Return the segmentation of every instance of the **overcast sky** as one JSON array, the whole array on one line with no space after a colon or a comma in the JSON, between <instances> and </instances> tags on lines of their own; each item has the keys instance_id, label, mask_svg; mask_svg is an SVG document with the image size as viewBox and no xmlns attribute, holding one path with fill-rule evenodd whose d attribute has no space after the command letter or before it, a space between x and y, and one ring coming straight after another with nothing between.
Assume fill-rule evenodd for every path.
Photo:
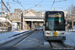
<instances>
[{"instance_id":1,"label":"overcast sky","mask_svg":"<svg viewBox=\"0 0 75 50\"><path fill-rule=\"evenodd\" d=\"M41 10L54 10L54 7L56 10L66 10L69 6L71 6L72 4L75 5L75 0L66 0L65 2L64 0L55 0L56 3L53 4L53 2L54 0L18 0L21 3L21 5L16 2L14 2L14 1L17 1L17 0L15 0L13 1L13 0L3 0L5 4L8 5L6 4L8 2L10 7L11 7L10 12L12 12L13 13L15 8L17 9L18 8L22 10L26 10L26 9L33 9L37 11L41 11ZM34 6L38 4L39 6ZM58 1L61 1L61 2L58 2ZM54 5L52 6L52 4ZM2 7L0 6L0 8ZM53 7L51 8L51 6ZM21 5L23 5L21 6ZM22 6L24 6L22 7ZM24 8L23 7L24 7ZM4 8L5 9L5 8ZM1 11L1 10L0 10Z\"/></svg>"}]
</instances>

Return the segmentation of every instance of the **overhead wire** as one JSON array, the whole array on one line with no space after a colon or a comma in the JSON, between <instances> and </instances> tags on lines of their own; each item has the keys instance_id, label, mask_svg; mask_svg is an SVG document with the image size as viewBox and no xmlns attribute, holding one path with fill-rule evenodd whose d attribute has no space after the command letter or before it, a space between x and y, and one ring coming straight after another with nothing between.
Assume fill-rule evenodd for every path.
<instances>
[{"instance_id":1,"label":"overhead wire","mask_svg":"<svg viewBox=\"0 0 75 50\"><path fill-rule=\"evenodd\" d=\"M18 1L12 0L15 2L21 5L22 8L25 9L21 3L17 0ZM27 9L30 9L36 7L35 5L33 6ZM43 0L41 1L37 4L36 5L38 5L43 2Z\"/></svg>"},{"instance_id":2,"label":"overhead wire","mask_svg":"<svg viewBox=\"0 0 75 50\"><path fill-rule=\"evenodd\" d=\"M51 11L52 6L53 8L54 3L57 3L63 1L68 1L66 0L62 0L55 2L56 1L54 0L52 5L50 9Z\"/></svg>"},{"instance_id":3,"label":"overhead wire","mask_svg":"<svg viewBox=\"0 0 75 50\"><path fill-rule=\"evenodd\" d=\"M36 7L35 5L33 6L27 9L30 9ZM35 4L38 5L44 1L45 0L40 1L38 4Z\"/></svg>"},{"instance_id":4,"label":"overhead wire","mask_svg":"<svg viewBox=\"0 0 75 50\"><path fill-rule=\"evenodd\" d=\"M44 1L45 0L43 0L36 5L38 5Z\"/></svg>"},{"instance_id":5,"label":"overhead wire","mask_svg":"<svg viewBox=\"0 0 75 50\"><path fill-rule=\"evenodd\" d=\"M37 1L37 0L34 1L22 1L22 3L37 2L36 4L39 4L42 3L43 1L45 2L52 2L52 1L44 1L44 0L39 1L39 0ZM39 2L39 3L38 3Z\"/></svg>"},{"instance_id":6,"label":"overhead wire","mask_svg":"<svg viewBox=\"0 0 75 50\"><path fill-rule=\"evenodd\" d=\"M25 10L25 9L21 3L19 3L24 10Z\"/></svg>"},{"instance_id":7,"label":"overhead wire","mask_svg":"<svg viewBox=\"0 0 75 50\"><path fill-rule=\"evenodd\" d=\"M40 1L39 3L36 4L34 4L34 6L31 7L27 9L30 9L36 7L35 5L38 5L41 4L44 0ZM15 2L17 3L20 4L23 9L25 9L23 6L18 0L17 1L13 0ZM50 11L52 8L55 2L55 0L53 2L51 6ZM64 0L63 1L64 1ZM66 1L66 0L65 0ZM30 5L31 5L31 4Z\"/></svg>"},{"instance_id":8,"label":"overhead wire","mask_svg":"<svg viewBox=\"0 0 75 50\"><path fill-rule=\"evenodd\" d=\"M21 5L21 6L25 11L25 9L21 3L17 0L18 1L12 0L15 2Z\"/></svg>"},{"instance_id":9,"label":"overhead wire","mask_svg":"<svg viewBox=\"0 0 75 50\"><path fill-rule=\"evenodd\" d=\"M53 6L55 2L55 0L54 0L50 9L50 11Z\"/></svg>"}]
</instances>

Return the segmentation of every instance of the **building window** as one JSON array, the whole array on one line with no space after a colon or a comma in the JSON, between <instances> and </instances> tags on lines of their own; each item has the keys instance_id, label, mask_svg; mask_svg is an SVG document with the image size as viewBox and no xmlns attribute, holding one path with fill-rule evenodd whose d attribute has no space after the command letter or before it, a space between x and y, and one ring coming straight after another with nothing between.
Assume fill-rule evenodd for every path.
<instances>
[{"instance_id":1,"label":"building window","mask_svg":"<svg viewBox=\"0 0 75 50\"><path fill-rule=\"evenodd\" d=\"M19 12L17 10L14 12Z\"/></svg>"},{"instance_id":2,"label":"building window","mask_svg":"<svg viewBox=\"0 0 75 50\"><path fill-rule=\"evenodd\" d=\"M18 15L18 13L15 14Z\"/></svg>"}]
</instances>

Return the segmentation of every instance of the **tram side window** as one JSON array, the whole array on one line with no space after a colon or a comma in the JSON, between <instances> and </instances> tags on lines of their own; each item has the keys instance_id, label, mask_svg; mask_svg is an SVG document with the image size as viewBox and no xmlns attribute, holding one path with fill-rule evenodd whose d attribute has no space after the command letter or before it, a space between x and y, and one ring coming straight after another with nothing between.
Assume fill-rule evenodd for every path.
<instances>
[{"instance_id":1,"label":"tram side window","mask_svg":"<svg viewBox=\"0 0 75 50\"><path fill-rule=\"evenodd\" d=\"M46 22L46 27L48 27L48 22Z\"/></svg>"},{"instance_id":2,"label":"tram side window","mask_svg":"<svg viewBox=\"0 0 75 50\"><path fill-rule=\"evenodd\" d=\"M45 29L48 30L49 30L48 22L46 22L46 26Z\"/></svg>"}]
</instances>

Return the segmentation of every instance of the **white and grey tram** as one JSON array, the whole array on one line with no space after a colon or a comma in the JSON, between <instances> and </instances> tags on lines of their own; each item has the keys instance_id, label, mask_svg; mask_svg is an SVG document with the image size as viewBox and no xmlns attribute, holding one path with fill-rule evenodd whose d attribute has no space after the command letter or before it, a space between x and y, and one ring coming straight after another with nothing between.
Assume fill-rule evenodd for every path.
<instances>
[{"instance_id":1,"label":"white and grey tram","mask_svg":"<svg viewBox=\"0 0 75 50\"><path fill-rule=\"evenodd\" d=\"M46 11L45 14L45 18L44 23L45 21L44 28L44 36L45 40L65 40L66 39L65 32L65 21L64 12L62 11Z\"/></svg>"}]
</instances>

